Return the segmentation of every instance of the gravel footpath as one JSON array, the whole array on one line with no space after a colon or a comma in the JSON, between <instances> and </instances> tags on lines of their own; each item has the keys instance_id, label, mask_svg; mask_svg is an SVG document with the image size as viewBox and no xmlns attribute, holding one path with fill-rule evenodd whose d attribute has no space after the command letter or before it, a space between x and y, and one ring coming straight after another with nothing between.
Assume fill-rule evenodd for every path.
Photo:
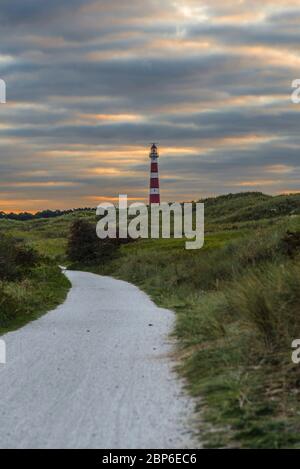
<instances>
[{"instance_id":1,"label":"gravel footpath","mask_svg":"<svg viewBox=\"0 0 300 469\"><path fill-rule=\"evenodd\" d=\"M3 336L7 349L7 365L0 365L0 448L7 448L158 448L195 448L197 444L192 434L193 403L183 391L182 384L173 370L174 364L171 357L173 346L168 336L174 325L174 313L155 306L148 296L129 283L84 272L67 271L66 275L73 285L64 304L21 329Z\"/></svg>"}]
</instances>

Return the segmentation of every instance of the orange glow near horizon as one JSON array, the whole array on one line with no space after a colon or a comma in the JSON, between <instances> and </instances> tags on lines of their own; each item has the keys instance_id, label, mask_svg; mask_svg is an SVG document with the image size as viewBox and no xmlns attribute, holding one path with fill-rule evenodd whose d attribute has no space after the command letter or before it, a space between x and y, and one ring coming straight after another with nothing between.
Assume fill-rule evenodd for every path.
<instances>
[{"instance_id":1,"label":"orange glow near horizon","mask_svg":"<svg viewBox=\"0 0 300 469\"><path fill-rule=\"evenodd\" d=\"M159 147L159 168L162 200L179 202L231 192L258 190L269 194L296 193L300 191L299 126L300 107L291 102L292 81L300 77L300 0L172 0L129 2L76 1L71 9L65 0L58 2L35 2L34 13L19 25L22 10L17 1L13 15L8 1L0 8L10 30L19 33L10 35L0 31L3 52L0 56L1 78L7 79L7 103L0 106L0 211L13 212L76 208L95 205L100 201L117 201L118 194L127 193L130 201L147 201L149 189L150 143L157 140Z\"/></svg>"}]
</instances>

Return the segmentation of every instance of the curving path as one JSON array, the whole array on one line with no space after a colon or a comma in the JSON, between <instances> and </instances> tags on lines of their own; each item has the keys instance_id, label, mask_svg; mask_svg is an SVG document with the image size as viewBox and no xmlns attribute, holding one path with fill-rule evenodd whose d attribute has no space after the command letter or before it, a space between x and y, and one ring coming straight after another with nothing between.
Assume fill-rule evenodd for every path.
<instances>
[{"instance_id":1,"label":"curving path","mask_svg":"<svg viewBox=\"0 0 300 469\"><path fill-rule=\"evenodd\" d=\"M83 272L67 271L67 275L73 285L64 304L21 329L3 336L7 349L7 365L0 365L0 448L190 448L196 445L190 430L194 404L183 392L181 384L172 369L174 365L170 357L172 346L168 338L173 326L173 313L156 307L145 294L133 285L107 277Z\"/></svg>"}]
</instances>

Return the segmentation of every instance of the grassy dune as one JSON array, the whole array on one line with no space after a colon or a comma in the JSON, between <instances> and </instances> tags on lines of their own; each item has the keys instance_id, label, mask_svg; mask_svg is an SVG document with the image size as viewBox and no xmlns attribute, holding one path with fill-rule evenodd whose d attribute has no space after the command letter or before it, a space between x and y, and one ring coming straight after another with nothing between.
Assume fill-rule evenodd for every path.
<instances>
[{"instance_id":1,"label":"grassy dune","mask_svg":"<svg viewBox=\"0 0 300 469\"><path fill-rule=\"evenodd\" d=\"M55 307L63 301L70 286L69 282L52 259L41 255L23 242L7 235L0 234L0 334L16 329L37 318L42 314Z\"/></svg>"},{"instance_id":2,"label":"grassy dune","mask_svg":"<svg viewBox=\"0 0 300 469\"><path fill-rule=\"evenodd\" d=\"M300 216L291 219L275 221L261 229L224 231L207 235L205 248L197 253L183 251L182 247L157 249L155 241L122 247L121 258L95 271L111 274L139 285L160 305L175 310L177 314L177 324L175 333L181 345L179 356L181 360L180 370L187 379L189 389L195 397L201 396L201 430L208 447L233 446L267 448L300 446L298 431L300 420L298 415L300 410L299 391L299 367L291 363L291 342L300 336L300 267L298 258L291 259L287 257L281 240L287 228L300 230Z\"/></svg>"},{"instance_id":3,"label":"grassy dune","mask_svg":"<svg viewBox=\"0 0 300 469\"><path fill-rule=\"evenodd\" d=\"M89 212L80 212L78 213L70 214L55 218L45 219L38 219L26 221L4 220L0 218L0 235L9 234L15 238L35 248L39 253L59 262L66 260L66 252L67 240L71 224L75 219L82 218L90 220L94 223L94 215Z\"/></svg>"},{"instance_id":4,"label":"grassy dune","mask_svg":"<svg viewBox=\"0 0 300 469\"><path fill-rule=\"evenodd\" d=\"M205 247L198 251L185 251L183 240L141 240L121 247L118 257L101 265L85 267L90 270L128 280L142 287L160 305L175 310L177 314L176 335L179 341L179 371L186 377L189 390L199 401L200 410L199 429L207 447L228 447L263 448L300 447L299 428L300 424L299 367L291 362L291 341L300 337L300 279L299 246L289 253L283 240L287 230L295 232L300 230L300 195L272 197L257 193L248 193L205 199L206 223ZM37 248L42 253L50 253L55 259L65 260L66 235L75 216L68 215L57 219L25 222L9 222L9 230ZM95 223L92 213L79 215ZM1 221L0 232L4 225L8 221Z\"/></svg>"}]
</instances>

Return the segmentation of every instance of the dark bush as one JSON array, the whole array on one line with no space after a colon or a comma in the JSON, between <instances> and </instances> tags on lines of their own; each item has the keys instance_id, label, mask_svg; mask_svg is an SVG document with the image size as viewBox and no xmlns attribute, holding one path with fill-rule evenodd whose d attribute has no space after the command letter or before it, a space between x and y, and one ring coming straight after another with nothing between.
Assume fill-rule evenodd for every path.
<instances>
[{"instance_id":1,"label":"dark bush","mask_svg":"<svg viewBox=\"0 0 300 469\"><path fill-rule=\"evenodd\" d=\"M13 280L23 276L39 263L39 254L33 249L17 241L11 237L0 235L0 280Z\"/></svg>"},{"instance_id":2,"label":"dark bush","mask_svg":"<svg viewBox=\"0 0 300 469\"><path fill-rule=\"evenodd\" d=\"M17 313L20 308L20 306L17 301L12 295L8 294L2 282L0 282L0 328L5 327L16 317Z\"/></svg>"},{"instance_id":3,"label":"dark bush","mask_svg":"<svg viewBox=\"0 0 300 469\"><path fill-rule=\"evenodd\" d=\"M282 247L284 254L285 254L292 258L298 253L300 252L300 232L295 232L287 231L286 235L282 238Z\"/></svg>"},{"instance_id":4,"label":"dark bush","mask_svg":"<svg viewBox=\"0 0 300 469\"><path fill-rule=\"evenodd\" d=\"M102 263L106 260L110 259L114 257L119 246L119 243L117 239L100 240L97 236L95 226L83 219L77 219L71 226L67 249L67 255L72 262L86 264Z\"/></svg>"},{"instance_id":5,"label":"dark bush","mask_svg":"<svg viewBox=\"0 0 300 469\"><path fill-rule=\"evenodd\" d=\"M18 271L15 257L16 257L15 245L10 238L1 235L0 240L0 279L2 280L7 279L11 279L17 276Z\"/></svg>"}]
</instances>

